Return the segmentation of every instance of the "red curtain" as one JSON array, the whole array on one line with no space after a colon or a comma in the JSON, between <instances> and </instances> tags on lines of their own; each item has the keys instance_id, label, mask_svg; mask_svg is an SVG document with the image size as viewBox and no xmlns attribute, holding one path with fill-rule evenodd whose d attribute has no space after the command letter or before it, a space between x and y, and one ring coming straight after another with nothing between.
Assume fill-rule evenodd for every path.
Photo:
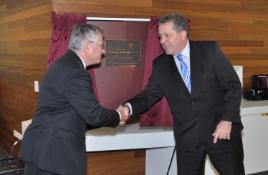
<instances>
[{"instance_id":1,"label":"red curtain","mask_svg":"<svg viewBox=\"0 0 268 175\"><path fill-rule=\"evenodd\" d=\"M73 26L77 24L81 24L86 23L86 16L82 15L68 14L58 14L54 12L52 12L52 33L48 54L48 63L47 67L49 67L56 60L66 52L68 48L68 44L72 29ZM95 92L97 99L98 97L96 86L96 83L94 73L92 69L88 69L90 70L88 71L92 78L93 82L93 88Z\"/></svg>"},{"instance_id":2,"label":"red curtain","mask_svg":"<svg viewBox=\"0 0 268 175\"><path fill-rule=\"evenodd\" d=\"M54 12L52 12L52 33L50 45L48 55L48 67L57 59L64 54L67 50L69 40L72 29L72 28L75 24L79 24L86 23L86 16L77 15L71 14L58 14Z\"/></svg>"},{"instance_id":3,"label":"red curtain","mask_svg":"<svg viewBox=\"0 0 268 175\"><path fill-rule=\"evenodd\" d=\"M150 22L148 26L145 53L145 64L144 73L143 86L145 87L151 74L152 70L152 63L155 58L160 55L163 51L161 47L158 35L158 29L157 25L159 18L157 17L151 17ZM146 113L142 114L140 120L140 124L143 126L169 126L173 125L173 121L171 112L167 101L165 97L163 99L156 104L148 111Z\"/></svg>"}]
</instances>

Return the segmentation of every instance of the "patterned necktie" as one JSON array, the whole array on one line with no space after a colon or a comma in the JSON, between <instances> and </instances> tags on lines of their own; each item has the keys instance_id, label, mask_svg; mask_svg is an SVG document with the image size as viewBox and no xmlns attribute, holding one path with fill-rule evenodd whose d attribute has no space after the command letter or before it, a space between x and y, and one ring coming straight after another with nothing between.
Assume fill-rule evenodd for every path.
<instances>
[{"instance_id":1,"label":"patterned necktie","mask_svg":"<svg viewBox=\"0 0 268 175\"><path fill-rule=\"evenodd\" d=\"M185 61L185 57L182 55L180 54L176 56L180 63L181 75L182 78L189 92L191 93L191 83L190 70L189 70Z\"/></svg>"}]
</instances>

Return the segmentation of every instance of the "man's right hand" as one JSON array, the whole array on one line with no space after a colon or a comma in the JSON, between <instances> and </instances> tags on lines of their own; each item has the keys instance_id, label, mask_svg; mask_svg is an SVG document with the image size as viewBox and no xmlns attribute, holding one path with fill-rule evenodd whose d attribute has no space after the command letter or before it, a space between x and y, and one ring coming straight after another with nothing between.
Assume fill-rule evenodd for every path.
<instances>
[{"instance_id":1,"label":"man's right hand","mask_svg":"<svg viewBox=\"0 0 268 175\"><path fill-rule=\"evenodd\" d=\"M118 111L121 115L119 126L124 126L125 125L127 120L128 120L129 116L129 111L128 107L124 107L121 105L115 110Z\"/></svg>"}]
</instances>

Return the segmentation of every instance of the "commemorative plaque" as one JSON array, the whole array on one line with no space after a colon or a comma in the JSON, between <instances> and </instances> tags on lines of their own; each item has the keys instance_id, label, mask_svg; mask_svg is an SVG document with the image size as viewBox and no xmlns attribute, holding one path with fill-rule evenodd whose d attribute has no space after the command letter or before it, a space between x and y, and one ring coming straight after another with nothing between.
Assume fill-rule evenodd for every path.
<instances>
[{"instance_id":1,"label":"commemorative plaque","mask_svg":"<svg viewBox=\"0 0 268 175\"><path fill-rule=\"evenodd\" d=\"M105 57L106 61L106 65L137 65L141 64L141 41L133 41L113 40L106 40L106 52Z\"/></svg>"}]
</instances>

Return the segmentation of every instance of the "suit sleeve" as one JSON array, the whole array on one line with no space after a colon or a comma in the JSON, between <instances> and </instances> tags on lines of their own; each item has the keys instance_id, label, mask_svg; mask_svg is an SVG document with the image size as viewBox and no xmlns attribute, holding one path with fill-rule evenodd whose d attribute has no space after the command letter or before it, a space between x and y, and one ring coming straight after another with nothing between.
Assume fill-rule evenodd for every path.
<instances>
[{"instance_id":1,"label":"suit sleeve","mask_svg":"<svg viewBox=\"0 0 268 175\"><path fill-rule=\"evenodd\" d=\"M240 107L242 95L242 89L240 81L232 65L224 55L217 43L215 41L214 50L214 59L213 66L216 73L216 76L219 81L221 90L222 90L224 98L223 101L224 105L223 106L223 110L221 118L221 120L223 120L235 122L240 122Z\"/></svg>"},{"instance_id":2,"label":"suit sleeve","mask_svg":"<svg viewBox=\"0 0 268 175\"><path fill-rule=\"evenodd\" d=\"M111 110L101 107L95 96L92 86L92 82L91 79L88 74L85 73L80 70L75 70L77 71L72 72L65 81L64 84L65 86L64 93L67 99L76 112L78 113L87 124L93 127L102 127L106 126L115 127L118 125L120 120L117 112L113 110Z\"/></svg>"},{"instance_id":3,"label":"suit sleeve","mask_svg":"<svg viewBox=\"0 0 268 175\"><path fill-rule=\"evenodd\" d=\"M149 79L149 81L144 90L139 94L133 98L127 101L128 102L131 104L132 108L133 115L134 117L138 116L146 111L154 104L162 98L164 94L160 86L158 74L159 70L157 65L154 61L153 69L152 73Z\"/></svg>"}]
</instances>

